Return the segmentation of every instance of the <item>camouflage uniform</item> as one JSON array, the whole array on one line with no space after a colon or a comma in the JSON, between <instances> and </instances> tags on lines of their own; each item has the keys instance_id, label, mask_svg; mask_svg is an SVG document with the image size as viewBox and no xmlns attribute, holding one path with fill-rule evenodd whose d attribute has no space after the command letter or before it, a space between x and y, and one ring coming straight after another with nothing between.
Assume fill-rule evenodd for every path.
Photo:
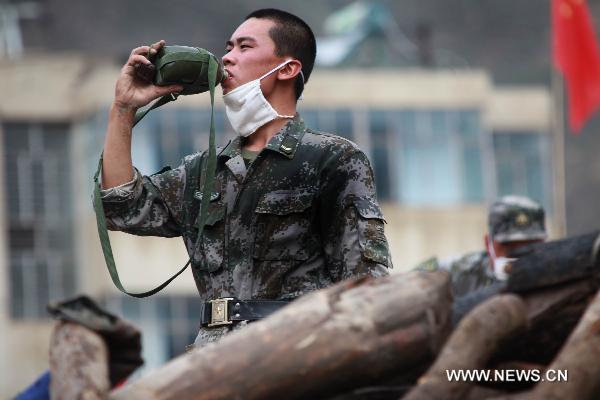
<instances>
[{"instance_id":1,"label":"camouflage uniform","mask_svg":"<svg viewBox=\"0 0 600 400\"><path fill-rule=\"evenodd\" d=\"M449 270L451 277L452 290L455 297L460 297L483 287L490 285L498 280L494 275L491 266L489 257L486 251L479 251L466 254L448 264L442 266Z\"/></svg>"},{"instance_id":2,"label":"camouflage uniform","mask_svg":"<svg viewBox=\"0 0 600 400\"><path fill-rule=\"evenodd\" d=\"M490 239L501 243L505 243L518 241L543 240L547 237L544 221L544 211L541 206L529 198L518 196L505 196L492 204L488 214L488 226ZM450 272L454 296L459 297L498 281L493 272L490 258L486 250L467 254L458 259L440 263L439 268L446 269Z\"/></svg>"},{"instance_id":3,"label":"camouflage uniform","mask_svg":"<svg viewBox=\"0 0 600 400\"><path fill-rule=\"evenodd\" d=\"M236 138L217 150L217 166L208 219L201 238L197 237L197 221L201 195L197 172L206 153L197 153L186 157L180 167L163 171L148 177L141 177L137 171L134 181L121 187L103 191L103 203L109 228L134 234L170 237L182 236L192 260L192 272L202 300L226 297L242 299L292 299L307 292L326 287L337 281L356 275L383 276L392 265L384 231L384 219L376 199L374 178L368 159L353 143L338 136L307 130L299 116L282 128L247 168L241 154L241 138Z\"/></svg>"}]
</instances>

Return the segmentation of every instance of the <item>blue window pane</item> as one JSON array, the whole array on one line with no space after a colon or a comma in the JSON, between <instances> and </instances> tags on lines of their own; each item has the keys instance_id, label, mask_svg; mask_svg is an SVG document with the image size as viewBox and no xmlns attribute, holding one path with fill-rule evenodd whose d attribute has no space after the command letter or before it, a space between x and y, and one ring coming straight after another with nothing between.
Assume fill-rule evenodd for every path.
<instances>
[{"instance_id":1,"label":"blue window pane","mask_svg":"<svg viewBox=\"0 0 600 400\"><path fill-rule=\"evenodd\" d=\"M159 319L164 320L166 324L172 318L171 301L170 297L163 296L159 296L154 299L155 303L156 314Z\"/></svg>"},{"instance_id":2,"label":"blue window pane","mask_svg":"<svg viewBox=\"0 0 600 400\"><path fill-rule=\"evenodd\" d=\"M175 114L176 128L176 133L179 137L176 141L177 145L174 156L176 158L170 163L175 166L186 155L194 152L194 136L200 134L200 121L203 119L202 116L206 116L203 127L208 127L210 122L210 113L203 110L194 111L190 109L178 109Z\"/></svg>"},{"instance_id":3,"label":"blue window pane","mask_svg":"<svg viewBox=\"0 0 600 400\"><path fill-rule=\"evenodd\" d=\"M401 111L394 114L395 124L397 128L397 132L404 136L416 132L415 119L415 111Z\"/></svg>"},{"instance_id":4,"label":"blue window pane","mask_svg":"<svg viewBox=\"0 0 600 400\"><path fill-rule=\"evenodd\" d=\"M483 197L483 179L481 167L481 153L479 137L481 133L478 115L471 111L424 110L414 111L407 110L395 114L394 119L397 123L401 142L399 175L401 186L400 192L402 201L407 204L420 205L442 205L481 201Z\"/></svg>"},{"instance_id":5,"label":"blue window pane","mask_svg":"<svg viewBox=\"0 0 600 400\"><path fill-rule=\"evenodd\" d=\"M334 133L353 141L353 127L352 114L350 110L335 110L335 129Z\"/></svg>"},{"instance_id":6,"label":"blue window pane","mask_svg":"<svg viewBox=\"0 0 600 400\"><path fill-rule=\"evenodd\" d=\"M138 136L145 136L150 143L146 147L152 149L148 152L153 154L155 166L149 170L153 172L166 165L177 166L186 155L205 150L208 146L209 140L211 109L178 108L149 114L149 120L141 122L150 131L148 135L134 135ZM223 144L226 132L231 130L226 118L225 112L221 109L214 109L215 136L217 145ZM134 153L140 151L134 146Z\"/></svg>"},{"instance_id":7,"label":"blue window pane","mask_svg":"<svg viewBox=\"0 0 600 400\"><path fill-rule=\"evenodd\" d=\"M370 130L371 134L376 135L382 134L386 133L388 129L387 126L387 112L380 110L374 110L369 113L369 118Z\"/></svg>"},{"instance_id":8,"label":"blue window pane","mask_svg":"<svg viewBox=\"0 0 600 400\"><path fill-rule=\"evenodd\" d=\"M456 113L457 122L456 131L459 132L464 143L478 146L478 141L481 127L479 119L479 113L476 111L464 111Z\"/></svg>"},{"instance_id":9,"label":"blue window pane","mask_svg":"<svg viewBox=\"0 0 600 400\"><path fill-rule=\"evenodd\" d=\"M456 180L453 175L449 151L448 136L444 126L444 115L440 112L415 111L415 130L411 132L406 132L403 138L403 173L402 177L403 187L403 201L408 204L418 205L447 203L453 201Z\"/></svg>"},{"instance_id":10,"label":"blue window pane","mask_svg":"<svg viewBox=\"0 0 600 400\"><path fill-rule=\"evenodd\" d=\"M11 309L11 314L13 317L24 316L25 314L24 298L30 295L24 291L24 269L19 259L14 254L10 258L10 263L9 267L11 283L10 287L11 293L11 299L10 303Z\"/></svg>"},{"instance_id":11,"label":"blue window pane","mask_svg":"<svg viewBox=\"0 0 600 400\"><path fill-rule=\"evenodd\" d=\"M481 153L479 148L465 148L463 152L463 186L464 190L463 197L464 201L469 202L480 202L484 200L483 177L482 172Z\"/></svg>"},{"instance_id":12,"label":"blue window pane","mask_svg":"<svg viewBox=\"0 0 600 400\"><path fill-rule=\"evenodd\" d=\"M48 266L46 260L40 261L33 265L35 269L36 284L37 290L36 296L39 302L35 305L37 310L36 315L43 316L46 311L46 305L52 300L63 300L58 298L51 299L49 291Z\"/></svg>"},{"instance_id":13,"label":"blue window pane","mask_svg":"<svg viewBox=\"0 0 600 400\"><path fill-rule=\"evenodd\" d=\"M387 129L387 113L379 110L374 110L369 113L369 120L371 137L372 165L374 171L378 200L387 200L391 199L391 189L389 180L390 173L389 147Z\"/></svg>"},{"instance_id":14,"label":"blue window pane","mask_svg":"<svg viewBox=\"0 0 600 400\"><path fill-rule=\"evenodd\" d=\"M72 227L73 215L69 154L70 126L63 124L8 123L2 126L5 149L9 149L4 159L7 226L8 238L7 254L8 282L11 316L15 318L47 318L45 306L51 301L72 295L75 289L76 276L74 272L72 247L73 235Z\"/></svg>"},{"instance_id":15,"label":"blue window pane","mask_svg":"<svg viewBox=\"0 0 600 400\"><path fill-rule=\"evenodd\" d=\"M434 111L430 113L430 118L431 130L428 135L431 135L429 142L433 144L443 143L447 143L449 138L450 129L447 123L447 117L446 112L442 111ZM427 136L425 133L423 136Z\"/></svg>"},{"instance_id":16,"label":"blue window pane","mask_svg":"<svg viewBox=\"0 0 600 400\"><path fill-rule=\"evenodd\" d=\"M305 124L307 127L315 130L319 130L320 129L318 125L318 118L317 111L315 110L305 110L300 113L301 118L304 120Z\"/></svg>"},{"instance_id":17,"label":"blue window pane","mask_svg":"<svg viewBox=\"0 0 600 400\"><path fill-rule=\"evenodd\" d=\"M389 183L388 179L389 163L387 149L379 147L372 150L374 160L373 167L375 178L377 192L377 196L379 200L389 200L391 197L391 192Z\"/></svg>"},{"instance_id":18,"label":"blue window pane","mask_svg":"<svg viewBox=\"0 0 600 400\"><path fill-rule=\"evenodd\" d=\"M483 133L480 123L479 113L475 111L462 111L451 115L451 119L456 121L456 131L462 150L463 180L463 201L470 202L480 202L484 200L483 173L482 167L481 144L480 138Z\"/></svg>"},{"instance_id":19,"label":"blue window pane","mask_svg":"<svg viewBox=\"0 0 600 400\"><path fill-rule=\"evenodd\" d=\"M549 210L551 200L547 194L548 188L549 166L544 158L544 147L548 138L541 134L530 132L495 132L494 137L494 147L497 176L497 188L499 196L513 194L527 196L539 202Z\"/></svg>"},{"instance_id":20,"label":"blue window pane","mask_svg":"<svg viewBox=\"0 0 600 400\"><path fill-rule=\"evenodd\" d=\"M199 297L187 297L187 305L186 310L188 319L195 324L199 321L201 315L203 303L201 302Z\"/></svg>"},{"instance_id":21,"label":"blue window pane","mask_svg":"<svg viewBox=\"0 0 600 400\"><path fill-rule=\"evenodd\" d=\"M140 317L140 302L147 300L140 300L136 298L122 297L120 298L121 302L120 303L121 309L116 312L119 313L126 319L138 320Z\"/></svg>"}]
</instances>

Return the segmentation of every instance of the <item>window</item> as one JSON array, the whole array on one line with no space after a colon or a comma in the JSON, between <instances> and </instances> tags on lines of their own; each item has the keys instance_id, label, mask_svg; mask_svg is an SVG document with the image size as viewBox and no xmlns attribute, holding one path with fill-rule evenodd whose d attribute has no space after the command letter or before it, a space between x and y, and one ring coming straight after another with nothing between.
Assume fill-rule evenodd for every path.
<instances>
[{"instance_id":1,"label":"window","mask_svg":"<svg viewBox=\"0 0 600 400\"><path fill-rule=\"evenodd\" d=\"M144 174L149 175L168 165L175 167L179 165L185 156L208 148L210 127L210 109L204 109L176 107L160 109L148 113L140 123L135 127L132 142L132 162ZM86 144L90 162L88 167L90 171L95 171L97 167L97 160L103 146L107 124L107 110L103 110L94 115L82 125L81 130L86 133L87 144ZM215 109L215 134L217 146L226 144L234 135L223 109Z\"/></svg>"},{"instance_id":2,"label":"window","mask_svg":"<svg viewBox=\"0 0 600 400\"><path fill-rule=\"evenodd\" d=\"M534 132L494 132L494 148L496 165L498 196L513 194L527 196L541 203L547 211L550 210L551 203L550 184L549 145L549 138L545 135Z\"/></svg>"},{"instance_id":3,"label":"window","mask_svg":"<svg viewBox=\"0 0 600 400\"><path fill-rule=\"evenodd\" d=\"M151 136L158 145L154 147L158 164L155 169L159 169L166 165L177 166L185 156L196 152L208 149L209 141L211 110L206 109L177 108L169 110L162 110L156 113L154 125L153 123ZM227 143L227 139L232 137L232 129L227 120L223 109L214 109L215 135L217 146Z\"/></svg>"},{"instance_id":4,"label":"window","mask_svg":"<svg viewBox=\"0 0 600 400\"><path fill-rule=\"evenodd\" d=\"M75 289L75 274L73 248L73 220L69 157L69 126L65 124L40 124L8 123L3 126L4 138L5 195L7 207L7 217L11 314L15 318L38 318L47 316L46 306L50 301L63 299L73 294Z\"/></svg>"},{"instance_id":5,"label":"window","mask_svg":"<svg viewBox=\"0 0 600 400\"><path fill-rule=\"evenodd\" d=\"M394 164L397 160L394 156L393 152L394 148L391 142L394 136L393 130L389 128L388 113L379 111L373 111L370 116L371 161L376 185L378 199L381 201L395 200L396 195L392 193L395 183L397 183L395 179L391 179L394 174L389 172L394 169Z\"/></svg>"},{"instance_id":6,"label":"window","mask_svg":"<svg viewBox=\"0 0 600 400\"><path fill-rule=\"evenodd\" d=\"M207 149L209 143L210 121L210 108L201 109L184 107L168 107L148 113L135 129L132 145L132 154L133 164L144 174L152 174L167 165L174 167L179 165L184 156ZM351 140L354 138L352 112L348 109L316 110L310 109L299 113L309 128L339 135ZM97 164L97 157L102 149L106 127L106 122L107 109L96 114L83 125L82 129L88 131L88 151L90 155L89 171L95 171ZM235 138L236 134L229 123L224 109L215 109L215 134L217 147L224 145L231 139Z\"/></svg>"},{"instance_id":7,"label":"window","mask_svg":"<svg viewBox=\"0 0 600 400\"><path fill-rule=\"evenodd\" d=\"M303 109L298 112L306 125L306 127L315 130L338 135L353 141L354 139L352 113L350 109L325 109L321 110L311 109Z\"/></svg>"},{"instance_id":8,"label":"window","mask_svg":"<svg viewBox=\"0 0 600 400\"><path fill-rule=\"evenodd\" d=\"M369 115L369 122L372 145L372 160L374 167L379 198L400 202L410 205L441 205L483 201L484 197L481 155L483 144L478 112L469 110L370 110Z\"/></svg>"}]
</instances>

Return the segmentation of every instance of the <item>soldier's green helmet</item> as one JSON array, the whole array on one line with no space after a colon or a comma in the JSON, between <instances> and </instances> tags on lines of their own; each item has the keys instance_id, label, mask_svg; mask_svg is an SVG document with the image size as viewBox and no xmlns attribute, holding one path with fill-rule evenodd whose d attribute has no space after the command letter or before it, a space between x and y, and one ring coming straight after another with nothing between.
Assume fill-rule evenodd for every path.
<instances>
[{"instance_id":1,"label":"soldier's green helmet","mask_svg":"<svg viewBox=\"0 0 600 400\"><path fill-rule=\"evenodd\" d=\"M527 197L511 195L500 198L491 205L488 215L488 225L490 238L501 243L518 241L539 240L545 240L547 237L545 226L545 212L541 205Z\"/></svg>"}]
</instances>

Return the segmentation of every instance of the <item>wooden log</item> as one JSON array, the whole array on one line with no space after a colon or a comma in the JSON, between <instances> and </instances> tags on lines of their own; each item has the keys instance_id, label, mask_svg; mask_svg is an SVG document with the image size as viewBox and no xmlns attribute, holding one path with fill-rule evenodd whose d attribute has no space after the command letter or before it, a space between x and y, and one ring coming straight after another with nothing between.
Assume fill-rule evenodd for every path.
<instances>
[{"instance_id":1,"label":"wooden log","mask_svg":"<svg viewBox=\"0 0 600 400\"><path fill-rule=\"evenodd\" d=\"M416 387L403 397L403 400L444 400L461 399L466 395L473 383L466 380L450 379L448 375L449 371L455 372L469 370L482 369L496 349L501 340L514 333L525 328L526 324L526 308L520 297L516 295L500 295L492 298L478 306L461 321L448 340L437 359L425 375L420 378Z\"/></svg>"},{"instance_id":2,"label":"wooden log","mask_svg":"<svg viewBox=\"0 0 600 400\"><path fill-rule=\"evenodd\" d=\"M503 370L510 369L515 370L536 369L544 371L556 356L588 306L590 297L597 291L597 283L587 280L583 280L545 288L520 294L527 309L527 329L502 341L485 367L496 370ZM504 391L523 391L532 389L537 382L531 380L520 379L504 381L498 380L481 384L485 386Z\"/></svg>"},{"instance_id":3,"label":"wooden log","mask_svg":"<svg viewBox=\"0 0 600 400\"><path fill-rule=\"evenodd\" d=\"M52 400L97 400L106 399L110 389L108 369L108 352L102 337L93 331L75 323L67 322L58 322L53 331L50 344L50 350L51 396Z\"/></svg>"},{"instance_id":4,"label":"wooden log","mask_svg":"<svg viewBox=\"0 0 600 400\"><path fill-rule=\"evenodd\" d=\"M546 379L538 384L534 389L530 399L535 400L574 399L583 400L600 398L600 353L600 292L598 292L555 360L548 366L548 371L553 371L552 380ZM556 381L555 379L562 370L567 372L567 380Z\"/></svg>"},{"instance_id":5,"label":"wooden log","mask_svg":"<svg viewBox=\"0 0 600 400\"><path fill-rule=\"evenodd\" d=\"M518 293L540 288L564 283L569 281L597 276L600 272L600 259L597 255L597 244L599 231L555 241L537 244L524 248L520 248L510 256L520 257L512 265L507 285L508 291Z\"/></svg>"},{"instance_id":6,"label":"wooden log","mask_svg":"<svg viewBox=\"0 0 600 400\"><path fill-rule=\"evenodd\" d=\"M221 399L316 399L343 393L393 375L423 360L431 359L439 350L449 331L451 298L448 273L443 272L415 272L376 279L362 279L343 282L332 287L306 295L262 321L254 323L225 337L220 341L177 358L161 368L110 394L113 400Z\"/></svg>"},{"instance_id":7,"label":"wooden log","mask_svg":"<svg viewBox=\"0 0 600 400\"><path fill-rule=\"evenodd\" d=\"M526 331L502 343L498 350L490 360L491 365L506 362L519 361L547 365L554 359L575 327L588 306L590 299L598 289L597 283L588 279L572 282L568 282L562 285L544 288L522 294L521 296L527 308L528 327ZM499 384L495 386L504 386Z\"/></svg>"}]
</instances>

